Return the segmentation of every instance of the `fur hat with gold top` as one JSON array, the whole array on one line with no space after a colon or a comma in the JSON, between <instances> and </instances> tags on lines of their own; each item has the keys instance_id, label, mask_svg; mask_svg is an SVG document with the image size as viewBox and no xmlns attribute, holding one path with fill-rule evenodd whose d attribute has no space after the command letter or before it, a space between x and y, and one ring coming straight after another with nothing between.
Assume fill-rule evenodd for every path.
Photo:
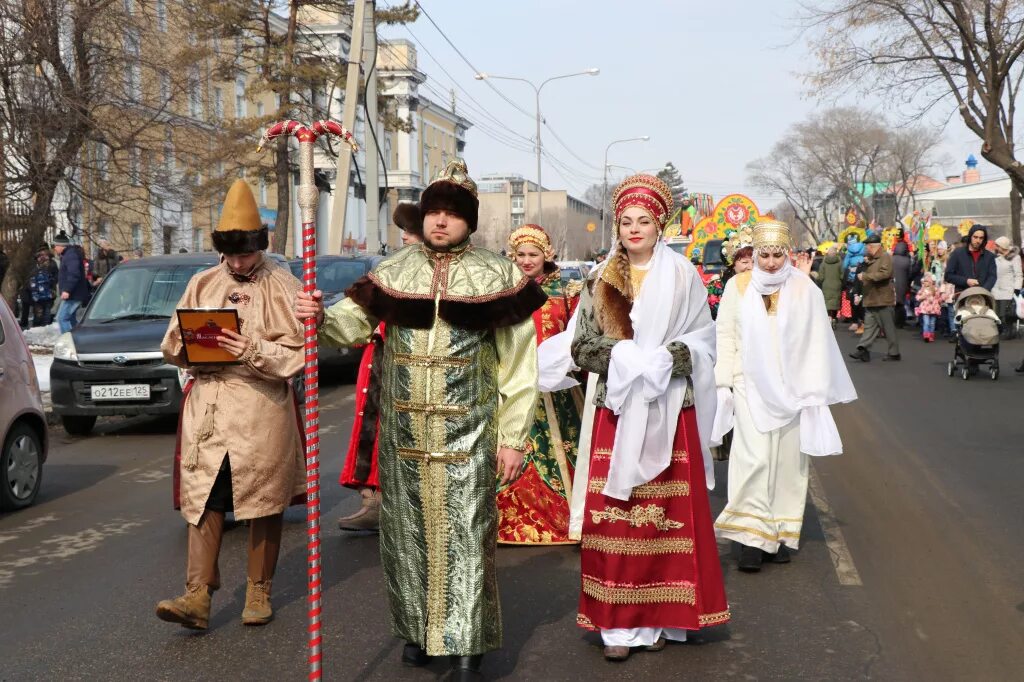
<instances>
[{"instance_id":1,"label":"fur hat with gold top","mask_svg":"<svg viewBox=\"0 0 1024 682\"><path fill-rule=\"evenodd\" d=\"M213 246L219 252L226 255L236 255L266 250L269 246L268 228L262 224L254 195L246 182L237 178L226 195L218 225L211 235Z\"/></svg>"},{"instance_id":2,"label":"fur hat with gold top","mask_svg":"<svg viewBox=\"0 0 1024 682\"><path fill-rule=\"evenodd\" d=\"M423 215L433 210L447 210L466 220L471 233L476 231L478 222L479 201L477 195L477 184L469 177L466 163L461 159L456 158L449 162L433 181L421 194L420 208Z\"/></svg>"}]
</instances>

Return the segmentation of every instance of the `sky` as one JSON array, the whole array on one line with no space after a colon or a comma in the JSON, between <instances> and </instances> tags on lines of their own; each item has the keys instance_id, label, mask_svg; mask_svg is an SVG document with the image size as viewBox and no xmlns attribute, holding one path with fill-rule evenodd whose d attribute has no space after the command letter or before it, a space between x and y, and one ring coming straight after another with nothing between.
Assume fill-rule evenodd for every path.
<instances>
[{"instance_id":1,"label":"sky","mask_svg":"<svg viewBox=\"0 0 1024 682\"><path fill-rule=\"evenodd\" d=\"M513 172L535 181L535 91L523 82L490 80L511 102L474 77L475 70L539 82L551 77L599 67L601 74L554 80L541 90L541 113L548 126L541 129L542 148L557 161L543 161L542 178L545 188L567 188L578 197L591 183L601 183L605 150L610 141L648 135L651 141L616 144L609 150L608 162L622 167L609 170L609 184L633 171L655 171L670 160L679 169L690 191L711 193L717 200L731 192L747 193L765 212L780 200L747 183L746 163L766 155L791 124L834 104L808 97L799 73L809 65L810 53L797 28L798 3L792 0L628 0L420 0L440 31L424 16L408 27L381 27L382 38L407 38L418 46L419 69L429 76L422 94L447 103L454 88L458 112L477 124L468 131L465 157L472 176ZM942 155L948 161L932 174L937 177L960 173L970 152L980 159L978 140L954 117L943 131ZM980 167L984 179L1000 177L1000 171L982 160ZM859 97L858 102L884 111L888 104ZM949 108L931 117L935 125L948 116ZM446 41L441 30L465 59Z\"/></svg>"}]
</instances>

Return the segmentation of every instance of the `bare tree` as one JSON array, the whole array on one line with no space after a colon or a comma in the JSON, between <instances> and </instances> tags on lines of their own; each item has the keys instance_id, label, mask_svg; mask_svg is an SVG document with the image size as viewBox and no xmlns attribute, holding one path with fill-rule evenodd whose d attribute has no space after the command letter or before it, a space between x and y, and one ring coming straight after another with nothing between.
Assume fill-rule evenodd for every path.
<instances>
[{"instance_id":1,"label":"bare tree","mask_svg":"<svg viewBox=\"0 0 1024 682\"><path fill-rule=\"evenodd\" d=\"M821 67L808 74L810 86L819 93L833 93L857 87L909 103L918 115L941 103L953 102L962 121L981 141L980 154L1005 172L1012 182L1011 203L1012 237L1020 246L1021 194L1024 190L1024 166L1016 159L1014 129L1017 99L1024 76L1024 4L1018 0L834 0L828 3L804 4L803 16Z\"/></svg>"},{"instance_id":2,"label":"bare tree","mask_svg":"<svg viewBox=\"0 0 1024 682\"><path fill-rule=\"evenodd\" d=\"M34 251L54 224L54 208L64 211L68 227L79 236L88 236L90 229L114 208L148 216L149 193L143 189L145 175L173 165L173 154L168 160L168 134L172 136L181 119L172 102L180 102L187 82L181 75L194 56L193 40L174 39L170 18L155 3L106 0L30 0L0 3L0 139L4 140L0 163L0 214L21 208L28 214L2 285L2 296L12 302L29 272ZM181 173L171 172L158 177L168 193L180 190ZM83 216L89 216L90 225L82 225Z\"/></svg>"}]
</instances>

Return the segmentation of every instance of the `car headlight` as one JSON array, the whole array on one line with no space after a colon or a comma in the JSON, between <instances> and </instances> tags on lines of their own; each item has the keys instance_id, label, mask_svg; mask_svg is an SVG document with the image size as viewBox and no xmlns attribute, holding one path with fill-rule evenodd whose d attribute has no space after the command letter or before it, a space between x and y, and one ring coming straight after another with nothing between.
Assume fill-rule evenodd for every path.
<instances>
[{"instance_id":1,"label":"car headlight","mask_svg":"<svg viewBox=\"0 0 1024 682\"><path fill-rule=\"evenodd\" d=\"M53 351L54 359L72 362L77 362L78 359L71 331L60 335L55 343Z\"/></svg>"}]
</instances>

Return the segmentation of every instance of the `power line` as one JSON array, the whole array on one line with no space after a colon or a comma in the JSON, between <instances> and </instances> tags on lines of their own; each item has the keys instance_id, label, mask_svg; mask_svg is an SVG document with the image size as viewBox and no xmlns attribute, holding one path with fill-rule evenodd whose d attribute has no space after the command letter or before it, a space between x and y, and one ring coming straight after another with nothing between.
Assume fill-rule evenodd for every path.
<instances>
[{"instance_id":1,"label":"power line","mask_svg":"<svg viewBox=\"0 0 1024 682\"><path fill-rule=\"evenodd\" d=\"M415 4L429 21L458 55L472 70L474 74L483 72L472 64L469 60L448 37L429 14L418 0L414 0ZM527 111L521 107L513 100L508 97L490 81L485 79L484 83L514 108L518 111L531 118L534 118L534 114Z\"/></svg>"}]
</instances>

